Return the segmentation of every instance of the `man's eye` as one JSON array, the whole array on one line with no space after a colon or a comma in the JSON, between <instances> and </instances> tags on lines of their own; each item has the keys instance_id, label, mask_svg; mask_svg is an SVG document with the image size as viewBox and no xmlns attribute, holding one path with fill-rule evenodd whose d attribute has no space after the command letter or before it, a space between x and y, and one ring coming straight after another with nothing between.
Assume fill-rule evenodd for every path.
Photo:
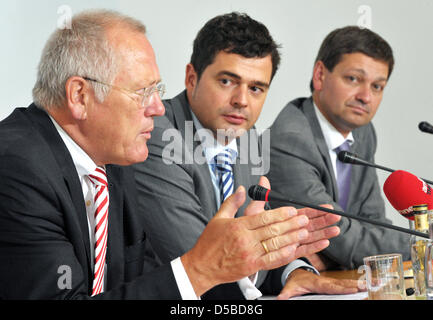
<instances>
[{"instance_id":1,"label":"man's eye","mask_svg":"<svg viewBox=\"0 0 433 320\"><path fill-rule=\"evenodd\" d=\"M146 88L142 88L136 91L134 92L139 95L144 95Z\"/></svg>"},{"instance_id":2,"label":"man's eye","mask_svg":"<svg viewBox=\"0 0 433 320\"><path fill-rule=\"evenodd\" d=\"M251 87L250 90L254 93L261 93L265 91L261 88L256 86L255 86Z\"/></svg>"},{"instance_id":3,"label":"man's eye","mask_svg":"<svg viewBox=\"0 0 433 320\"><path fill-rule=\"evenodd\" d=\"M223 78L224 79L220 79L220 83L226 86L231 84L233 82L229 79Z\"/></svg>"},{"instance_id":4,"label":"man's eye","mask_svg":"<svg viewBox=\"0 0 433 320\"><path fill-rule=\"evenodd\" d=\"M383 85L377 84L373 84L373 88L374 90L379 92L382 91L383 91L384 87Z\"/></svg>"}]
</instances>

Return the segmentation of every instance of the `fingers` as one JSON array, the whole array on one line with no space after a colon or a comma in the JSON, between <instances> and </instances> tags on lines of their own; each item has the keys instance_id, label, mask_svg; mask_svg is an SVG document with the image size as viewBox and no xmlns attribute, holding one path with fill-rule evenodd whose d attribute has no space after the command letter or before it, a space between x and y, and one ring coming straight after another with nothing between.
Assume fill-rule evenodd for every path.
<instances>
[{"instance_id":1,"label":"fingers","mask_svg":"<svg viewBox=\"0 0 433 320\"><path fill-rule=\"evenodd\" d=\"M309 234L306 229L299 229L299 230L286 233L279 236L275 236L261 241L263 247L266 253L277 250L284 247L291 245L295 245L304 240L308 238Z\"/></svg>"},{"instance_id":2,"label":"fingers","mask_svg":"<svg viewBox=\"0 0 433 320\"><path fill-rule=\"evenodd\" d=\"M297 247L296 250L295 254L295 258L298 258L310 255L314 253L316 253L328 247L329 245L329 240L324 239L326 240L321 240L306 244L303 244Z\"/></svg>"},{"instance_id":3,"label":"fingers","mask_svg":"<svg viewBox=\"0 0 433 320\"><path fill-rule=\"evenodd\" d=\"M307 226L309 221L307 217L303 216L296 216L292 218L284 221L271 224L255 230L257 235L258 239L262 240L266 240L270 243L275 250L283 246L290 244L299 243L300 241L307 240L310 236L307 230L303 227ZM276 246L277 241L283 244Z\"/></svg>"},{"instance_id":4,"label":"fingers","mask_svg":"<svg viewBox=\"0 0 433 320\"><path fill-rule=\"evenodd\" d=\"M297 253L298 252L297 248L300 242L308 238L309 234L305 228L301 228L283 233L279 235L270 237L267 235L269 231L261 230L264 232L261 236L265 235L266 240L259 241L257 246L260 246L261 255L258 260L259 269L267 270L276 268L289 263L299 257ZM309 249L314 245L310 245L306 248L310 250L301 250L301 252L313 250L314 249ZM318 246L318 250L327 246L328 245ZM300 218L296 217L291 220ZM296 229L299 226L295 226Z\"/></svg>"},{"instance_id":5,"label":"fingers","mask_svg":"<svg viewBox=\"0 0 433 320\"><path fill-rule=\"evenodd\" d=\"M340 234L340 228L336 226L331 226L333 227L328 227L323 229L311 232L311 230L309 233L309 237L302 242L305 244L310 243L321 240L334 238Z\"/></svg>"},{"instance_id":6,"label":"fingers","mask_svg":"<svg viewBox=\"0 0 433 320\"><path fill-rule=\"evenodd\" d=\"M361 291L358 285L358 281L349 279L336 279L322 276L316 288L316 293L327 294L352 294Z\"/></svg>"},{"instance_id":7,"label":"fingers","mask_svg":"<svg viewBox=\"0 0 433 320\"><path fill-rule=\"evenodd\" d=\"M319 230L330 226L335 224L339 221L341 217L331 214L327 214L322 216L314 218L308 218L310 219L310 223L307 230L312 231Z\"/></svg>"},{"instance_id":8,"label":"fingers","mask_svg":"<svg viewBox=\"0 0 433 320\"><path fill-rule=\"evenodd\" d=\"M317 218L317 221L323 223L324 226L328 225L333 224L341 220L341 216L314 209L310 208L300 208L302 209L298 209L298 214L305 214L308 218L312 220L316 220ZM332 205L326 204L320 206L331 209L333 208Z\"/></svg>"},{"instance_id":9,"label":"fingers","mask_svg":"<svg viewBox=\"0 0 433 320\"><path fill-rule=\"evenodd\" d=\"M269 270L274 269L287 264L294 260L295 260L296 245L288 245L290 246L283 247L265 254L258 258L257 265L260 270Z\"/></svg>"},{"instance_id":10,"label":"fingers","mask_svg":"<svg viewBox=\"0 0 433 320\"><path fill-rule=\"evenodd\" d=\"M265 254L270 251L274 251L287 246L294 244L298 245L302 241L306 241L310 236L308 231L304 227L308 225L309 221L306 216L297 216L287 219L285 217L295 214L293 208L280 209L281 215L273 214L270 211L264 212L259 215L250 218L260 217L259 224L264 226L254 230L255 236L261 244ZM253 225L256 225L257 221L253 221Z\"/></svg>"},{"instance_id":11,"label":"fingers","mask_svg":"<svg viewBox=\"0 0 433 320\"><path fill-rule=\"evenodd\" d=\"M259 213L263 211L266 203L265 201L251 201L251 202L247 207L244 212L245 216L258 214ZM270 189L270 183L268 179L264 176L261 176L258 184L268 189Z\"/></svg>"},{"instance_id":12,"label":"fingers","mask_svg":"<svg viewBox=\"0 0 433 320\"><path fill-rule=\"evenodd\" d=\"M358 285L358 280L338 279L317 275L302 269L297 269L291 273L283 289L277 299L287 299L294 296L310 293L327 294L350 294L355 293L361 290Z\"/></svg>"},{"instance_id":13,"label":"fingers","mask_svg":"<svg viewBox=\"0 0 433 320\"><path fill-rule=\"evenodd\" d=\"M251 230L260 228L269 225L287 220L297 215L297 210L292 207L281 207L276 209L272 210L263 211L257 214L250 216L244 216L239 219L243 219L246 226L248 228Z\"/></svg>"},{"instance_id":14,"label":"fingers","mask_svg":"<svg viewBox=\"0 0 433 320\"><path fill-rule=\"evenodd\" d=\"M340 230L338 227L332 227L310 233L305 228L289 231L277 236L270 237L266 240L262 240L262 249L264 256L262 256L263 269L271 269L277 267L276 265L283 259L287 259L286 264L298 258L311 255L321 251L329 246L329 239L338 235ZM290 219L293 220L301 217L297 217ZM268 253L263 247L267 248ZM270 231L264 231L265 234Z\"/></svg>"}]
</instances>

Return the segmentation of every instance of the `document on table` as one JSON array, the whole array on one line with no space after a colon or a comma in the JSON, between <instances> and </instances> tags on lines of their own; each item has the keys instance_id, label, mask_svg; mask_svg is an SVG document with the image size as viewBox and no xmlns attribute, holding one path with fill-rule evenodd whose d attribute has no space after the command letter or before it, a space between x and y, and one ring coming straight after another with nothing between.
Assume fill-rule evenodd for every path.
<instances>
[{"instance_id":1,"label":"document on table","mask_svg":"<svg viewBox=\"0 0 433 320\"><path fill-rule=\"evenodd\" d=\"M317 294L300 296L290 298L289 300L361 300L366 299L368 298L368 294L365 290L365 292L359 292L354 294L340 295L315 295Z\"/></svg>"},{"instance_id":2,"label":"document on table","mask_svg":"<svg viewBox=\"0 0 433 320\"><path fill-rule=\"evenodd\" d=\"M300 296L293 297L288 300L361 300L366 299L368 298L368 294L365 290L365 292L359 292L354 294L350 294L344 295L343 294L337 295L327 295L311 294ZM275 300L277 296L263 296L259 298L257 299L259 300Z\"/></svg>"}]
</instances>

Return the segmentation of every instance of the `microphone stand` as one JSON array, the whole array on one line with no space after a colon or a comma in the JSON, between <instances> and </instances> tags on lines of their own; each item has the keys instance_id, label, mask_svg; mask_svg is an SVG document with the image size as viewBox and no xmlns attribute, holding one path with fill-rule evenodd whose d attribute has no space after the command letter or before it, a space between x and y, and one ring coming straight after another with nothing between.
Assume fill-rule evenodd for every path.
<instances>
[{"instance_id":1,"label":"microphone stand","mask_svg":"<svg viewBox=\"0 0 433 320\"><path fill-rule=\"evenodd\" d=\"M386 223L385 222L377 221L366 218L327 208L311 204L296 200L289 199L287 200L281 200L285 198L273 190L272 192L274 195L278 194L278 197L270 196L271 198L275 198L275 200L310 208L330 213L361 221L402 232L410 234L429 239L429 235L428 234L404 228ZM268 197L270 190L258 185L254 185L249 188L248 194L251 199L255 200L264 201L268 201ZM269 199L271 201L273 199Z\"/></svg>"},{"instance_id":2,"label":"microphone stand","mask_svg":"<svg viewBox=\"0 0 433 320\"><path fill-rule=\"evenodd\" d=\"M330 213L342 216L361 221L391 229L406 233L412 234L418 236L429 239L429 235L428 234L404 228L386 223L380 221L376 221L361 217L352 215L344 212L330 209L319 206L309 204L299 201L290 199L286 201L289 203L294 204Z\"/></svg>"},{"instance_id":3,"label":"microphone stand","mask_svg":"<svg viewBox=\"0 0 433 320\"><path fill-rule=\"evenodd\" d=\"M359 158L354 154L347 151L340 151L338 155L338 160L344 163L346 163L354 165L363 165L372 167L386 171L393 173L395 170L369 162L365 160ZM422 180L427 183L431 185L433 185L433 181L428 180L423 178L419 178Z\"/></svg>"}]
</instances>

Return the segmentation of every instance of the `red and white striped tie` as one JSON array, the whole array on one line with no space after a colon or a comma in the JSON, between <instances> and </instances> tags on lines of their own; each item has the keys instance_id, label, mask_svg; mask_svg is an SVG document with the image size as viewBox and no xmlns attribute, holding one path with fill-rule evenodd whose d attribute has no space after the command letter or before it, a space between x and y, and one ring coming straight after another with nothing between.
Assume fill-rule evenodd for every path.
<instances>
[{"instance_id":1,"label":"red and white striped tie","mask_svg":"<svg viewBox=\"0 0 433 320\"><path fill-rule=\"evenodd\" d=\"M96 192L94 199L95 215L94 213L95 221L95 242L94 255L95 259L94 270L94 276L92 290L92 296L99 294L103 291L103 284L105 263L107 244L108 216L108 212L109 200L107 179L105 169L101 167L97 167L93 174L89 175L90 181L94 184Z\"/></svg>"}]
</instances>

